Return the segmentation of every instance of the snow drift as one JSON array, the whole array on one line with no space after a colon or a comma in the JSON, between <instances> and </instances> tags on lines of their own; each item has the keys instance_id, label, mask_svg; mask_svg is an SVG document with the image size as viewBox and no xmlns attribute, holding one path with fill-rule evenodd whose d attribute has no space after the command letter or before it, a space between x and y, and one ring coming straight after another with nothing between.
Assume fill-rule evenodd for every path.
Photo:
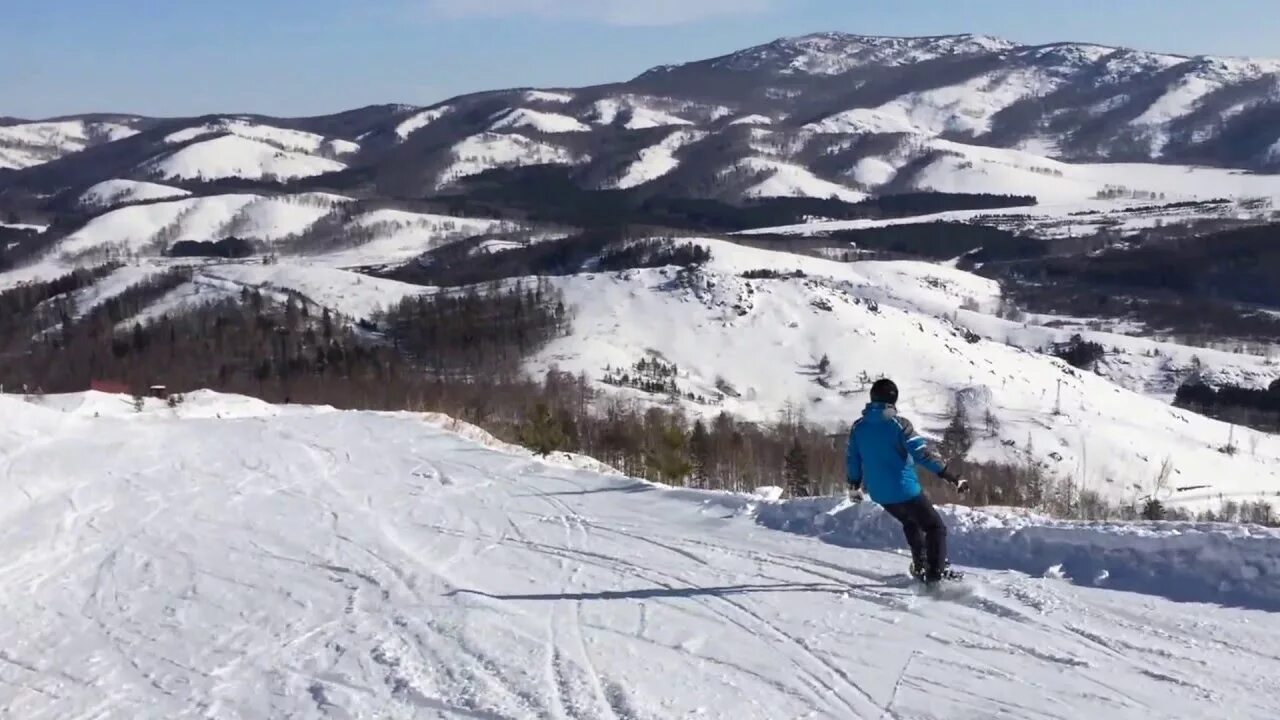
<instances>
[{"instance_id":1,"label":"snow drift","mask_svg":"<svg viewBox=\"0 0 1280 720\"><path fill-rule=\"evenodd\" d=\"M1172 522L1109 523L1060 521L1013 509L947 507L939 509L949 528L949 555L956 564L1000 570L1013 570L1037 576L1064 577L1078 584L1157 595L1180 601L1204 602L1280 611L1280 530L1244 525ZM768 528L818 536L828 543L867 549L899 549L905 547L900 524L872 502L853 505L842 498L817 498L761 504L756 519Z\"/></svg>"}]
</instances>

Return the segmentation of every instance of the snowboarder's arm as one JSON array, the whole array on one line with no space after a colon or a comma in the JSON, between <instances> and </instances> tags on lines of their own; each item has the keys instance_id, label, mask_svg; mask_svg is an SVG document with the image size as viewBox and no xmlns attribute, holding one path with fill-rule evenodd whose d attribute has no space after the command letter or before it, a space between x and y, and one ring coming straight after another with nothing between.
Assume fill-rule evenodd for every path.
<instances>
[{"instance_id":1,"label":"snowboarder's arm","mask_svg":"<svg viewBox=\"0 0 1280 720\"><path fill-rule=\"evenodd\" d=\"M915 462L941 477L946 471L946 463L936 450L929 443L925 438L917 434L911 422L904 418L898 417L902 433L902 440L903 446Z\"/></svg>"},{"instance_id":2,"label":"snowboarder's arm","mask_svg":"<svg viewBox=\"0 0 1280 720\"><path fill-rule=\"evenodd\" d=\"M850 486L856 488L860 488L862 484L862 462L855 436L857 426L856 423L850 432L846 455L847 481Z\"/></svg>"}]
</instances>

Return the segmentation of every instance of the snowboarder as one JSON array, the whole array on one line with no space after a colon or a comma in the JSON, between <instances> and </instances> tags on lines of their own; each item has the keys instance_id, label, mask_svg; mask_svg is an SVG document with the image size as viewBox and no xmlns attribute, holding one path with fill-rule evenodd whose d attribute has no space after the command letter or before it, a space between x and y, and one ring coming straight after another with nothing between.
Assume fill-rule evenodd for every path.
<instances>
[{"instance_id":1,"label":"snowboarder","mask_svg":"<svg viewBox=\"0 0 1280 720\"><path fill-rule=\"evenodd\" d=\"M861 502L864 486L871 499L901 523L912 554L911 575L931 586L945 579L957 579L959 575L950 570L946 557L946 526L921 486L915 468L918 463L952 484L962 493L967 490L967 482L949 471L942 459L923 437L918 435L909 421L897 414L898 388L892 380L882 379L872 384L870 402L852 428L847 449L847 474L850 501Z\"/></svg>"}]
</instances>

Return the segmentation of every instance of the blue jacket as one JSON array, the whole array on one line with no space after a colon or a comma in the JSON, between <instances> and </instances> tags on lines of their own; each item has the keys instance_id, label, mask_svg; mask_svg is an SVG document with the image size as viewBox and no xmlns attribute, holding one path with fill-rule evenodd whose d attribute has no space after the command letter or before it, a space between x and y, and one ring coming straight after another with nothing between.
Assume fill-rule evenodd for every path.
<instances>
[{"instance_id":1,"label":"blue jacket","mask_svg":"<svg viewBox=\"0 0 1280 720\"><path fill-rule=\"evenodd\" d=\"M926 439L918 435L909 421L898 416L896 406L872 402L864 410L862 416L852 427L847 450L847 478L851 486L864 487L872 500L881 505L895 504L910 501L923 493L915 468L917 463L936 473L944 472L946 466L941 457L929 445Z\"/></svg>"}]
</instances>

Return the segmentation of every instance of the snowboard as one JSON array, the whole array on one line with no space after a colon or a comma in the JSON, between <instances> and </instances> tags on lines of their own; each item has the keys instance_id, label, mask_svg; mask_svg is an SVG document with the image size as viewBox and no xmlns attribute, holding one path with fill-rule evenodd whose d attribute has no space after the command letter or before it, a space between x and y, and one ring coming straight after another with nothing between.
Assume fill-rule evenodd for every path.
<instances>
[{"instance_id":1,"label":"snowboard","mask_svg":"<svg viewBox=\"0 0 1280 720\"><path fill-rule=\"evenodd\" d=\"M953 576L933 584L929 584L918 578L912 577L912 588L917 595L922 597L943 600L962 600L973 596L976 588L965 578L964 574L956 572Z\"/></svg>"}]
</instances>

